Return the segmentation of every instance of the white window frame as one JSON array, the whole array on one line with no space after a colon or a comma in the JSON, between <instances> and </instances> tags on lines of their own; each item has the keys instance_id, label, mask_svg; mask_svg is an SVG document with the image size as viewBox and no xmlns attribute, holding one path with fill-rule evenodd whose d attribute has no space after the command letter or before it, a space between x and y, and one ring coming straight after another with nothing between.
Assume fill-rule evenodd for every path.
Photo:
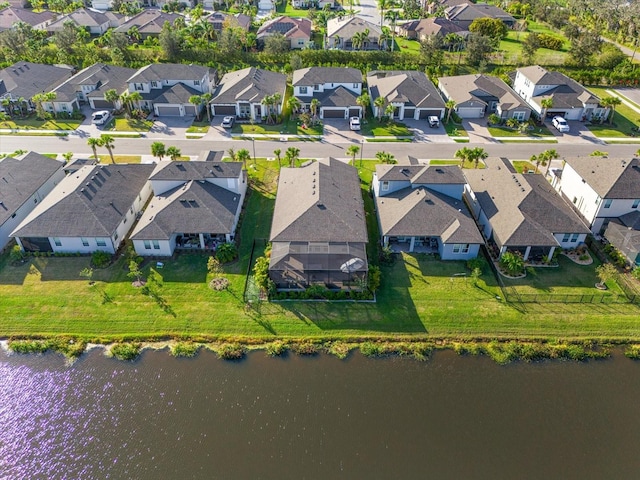
<instances>
[{"instance_id":1,"label":"white window frame","mask_svg":"<svg viewBox=\"0 0 640 480\"><path fill-rule=\"evenodd\" d=\"M466 243L468 244L454 244L452 250L454 254L465 254L469 252L470 244Z\"/></svg>"},{"instance_id":2,"label":"white window frame","mask_svg":"<svg viewBox=\"0 0 640 480\"><path fill-rule=\"evenodd\" d=\"M389 189L389 181L382 181L381 184L381 190L384 191L388 191Z\"/></svg>"},{"instance_id":3,"label":"white window frame","mask_svg":"<svg viewBox=\"0 0 640 480\"><path fill-rule=\"evenodd\" d=\"M610 208L613 200L611 199L605 199L604 203L603 208L608 209Z\"/></svg>"}]
</instances>

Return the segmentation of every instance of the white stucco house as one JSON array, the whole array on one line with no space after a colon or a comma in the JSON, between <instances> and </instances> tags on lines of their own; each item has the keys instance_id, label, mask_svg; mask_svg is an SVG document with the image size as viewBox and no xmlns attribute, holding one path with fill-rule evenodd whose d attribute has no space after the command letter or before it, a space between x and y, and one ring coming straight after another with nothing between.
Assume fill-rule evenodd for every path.
<instances>
[{"instance_id":1,"label":"white stucco house","mask_svg":"<svg viewBox=\"0 0 640 480\"><path fill-rule=\"evenodd\" d=\"M311 101L315 99L320 102L319 117L323 119L328 118L340 118L344 119L355 116L362 117L362 107L357 104L356 100L362 93L362 73L358 69L346 67L309 67L294 71L292 83L294 91L294 96L300 100L303 111L309 111Z\"/></svg>"}]
</instances>

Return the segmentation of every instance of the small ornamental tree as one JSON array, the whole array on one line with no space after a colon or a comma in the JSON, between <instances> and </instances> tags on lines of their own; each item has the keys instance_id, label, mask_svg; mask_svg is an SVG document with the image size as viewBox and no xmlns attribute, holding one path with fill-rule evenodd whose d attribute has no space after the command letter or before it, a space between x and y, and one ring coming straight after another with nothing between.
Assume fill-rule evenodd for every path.
<instances>
[{"instance_id":1,"label":"small ornamental tree","mask_svg":"<svg viewBox=\"0 0 640 480\"><path fill-rule=\"evenodd\" d=\"M610 263L604 263L596 268L596 273L600 281L597 285L598 288L606 288L606 282L613 279L617 275L617 271L614 265Z\"/></svg>"}]
</instances>

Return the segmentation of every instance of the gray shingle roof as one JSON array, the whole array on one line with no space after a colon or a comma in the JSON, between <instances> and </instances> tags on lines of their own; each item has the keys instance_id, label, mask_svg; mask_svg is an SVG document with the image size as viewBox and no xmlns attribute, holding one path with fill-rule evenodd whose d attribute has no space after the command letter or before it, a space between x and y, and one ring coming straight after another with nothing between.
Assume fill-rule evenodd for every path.
<instances>
[{"instance_id":1,"label":"gray shingle roof","mask_svg":"<svg viewBox=\"0 0 640 480\"><path fill-rule=\"evenodd\" d=\"M277 92L284 96L286 85L286 75L275 72L250 67L244 69L228 73L224 75L219 84L210 103L213 104L234 104L240 101L246 101L258 103L267 95L272 95Z\"/></svg>"},{"instance_id":2,"label":"gray shingle roof","mask_svg":"<svg viewBox=\"0 0 640 480\"><path fill-rule=\"evenodd\" d=\"M451 98L459 105L474 106L487 105L486 97L493 97L497 98L503 111L512 110L516 108L520 110L525 109L531 111L530 107L503 81L500 78L488 75L478 74L443 77L438 78L439 83L447 92Z\"/></svg>"},{"instance_id":3,"label":"gray shingle roof","mask_svg":"<svg viewBox=\"0 0 640 480\"><path fill-rule=\"evenodd\" d=\"M135 229L131 235L131 239L142 240L168 240L176 233L196 233L231 234L235 219L236 212L241 207L240 203L241 195L230 191L206 181L189 180L185 183L160 195L154 196Z\"/></svg>"},{"instance_id":4,"label":"gray shingle roof","mask_svg":"<svg viewBox=\"0 0 640 480\"><path fill-rule=\"evenodd\" d=\"M269 36L277 33L281 34L287 38L303 38L310 39L311 35L312 24L311 20L304 18L298 18L283 16L266 21L259 29L256 34L258 39L262 39Z\"/></svg>"},{"instance_id":5,"label":"gray shingle roof","mask_svg":"<svg viewBox=\"0 0 640 480\"><path fill-rule=\"evenodd\" d=\"M319 100L322 107L353 107L357 106L357 101L358 96L350 90L343 87L342 85L337 88L323 91L325 92L314 93L313 97Z\"/></svg>"},{"instance_id":6,"label":"gray shingle roof","mask_svg":"<svg viewBox=\"0 0 640 480\"><path fill-rule=\"evenodd\" d=\"M498 7L486 4L461 4L448 7L445 11L445 14L448 19L458 21L471 21L480 18L494 18L513 23L515 22L515 18L510 15L506 12Z\"/></svg>"},{"instance_id":7,"label":"gray shingle roof","mask_svg":"<svg viewBox=\"0 0 640 480\"><path fill-rule=\"evenodd\" d=\"M362 83L362 74L360 70L348 67L307 67L309 68L298 69L293 72L292 83L293 86L311 86L319 84L332 83Z\"/></svg>"},{"instance_id":8,"label":"gray shingle roof","mask_svg":"<svg viewBox=\"0 0 640 480\"><path fill-rule=\"evenodd\" d=\"M184 18L184 16L176 13L161 12L161 10L145 9L115 29L116 32L121 32L125 33L135 26L141 34L150 35L157 35L160 33L165 22L169 22L172 26L178 18Z\"/></svg>"},{"instance_id":9,"label":"gray shingle roof","mask_svg":"<svg viewBox=\"0 0 640 480\"><path fill-rule=\"evenodd\" d=\"M80 8L80 9L60 17L58 19L47 26L47 31L55 31L62 30L66 22L71 22L77 26L84 27L97 27L109 23L110 19L103 13L84 8Z\"/></svg>"},{"instance_id":10,"label":"gray shingle roof","mask_svg":"<svg viewBox=\"0 0 640 480\"><path fill-rule=\"evenodd\" d=\"M162 80L201 80L211 69L202 65L177 64L167 63L169 64L155 63L141 68L128 79L129 83L138 82L146 82Z\"/></svg>"},{"instance_id":11,"label":"gray shingle roof","mask_svg":"<svg viewBox=\"0 0 640 480\"><path fill-rule=\"evenodd\" d=\"M339 18L333 18L327 21L327 36L330 38L337 36L346 39L351 39L355 33L361 32L365 30L369 30L369 37L377 38L381 35L382 31L380 26L356 16L352 17L347 16L341 19Z\"/></svg>"},{"instance_id":12,"label":"gray shingle roof","mask_svg":"<svg viewBox=\"0 0 640 480\"><path fill-rule=\"evenodd\" d=\"M464 28L443 17L431 17L422 19L414 20L402 24L400 28L408 32L414 31L419 36L423 35L425 36L434 35L445 36L450 33L456 33L465 32Z\"/></svg>"},{"instance_id":13,"label":"gray shingle roof","mask_svg":"<svg viewBox=\"0 0 640 480\"><path fill-rule=\"evenodd\" d=\"M410 106L415 106L421 108L445 108L445 104L437 90L433 84L424 73L416 71L373 71L368 74L367 80L372 96L372 101L381 96L385 98L388 102L400 102Z\"/></svg>"},{"instance_id":14,"label":"gray shingle roof","mask_svg":"<svg viewBox=\"0 0 640 480\"><path fill-rule=\"evenodd\" d=\"M614 199L640 199L640 159L636 158L629 159L621 158L576 157L574 158L566 158L566 163L572 167L600 197Z\"/></svg>"},{"instance_id":15,"label":"gray shingle roof","mask_svg":"<svg viewBox=\"0 0 640 480\"><path fill-rule=\"evenodd\" d=\"M20 158L8 157L0 160L0 226L8 219L54 174L63 167L63 163L34 152L30 152Z\"/></svg>"},{"instance_id":16,"label":"gray shingle roof","mask_svg":"<svg viewBox=\"0 0 640 480\"><path fill-rule=\"evenodd\" d=\"M489 220L493 229L493 235L499 245L514 246L559 246L553 233L589 233L588 229L573 211L540 174L517 174L507 159L498 159L492 158L486 160L487 168L482 170L468 170L464 172L468 183Z\"/></svg>"},{"instance_id":17,"label":"gray shingle roof","mask_svg":"<svg viewBox=\"0 0 640 480\"><path fill-rule=\"evenodd\" d=\"M97 63L82 70L54 89L57 95L56 101L70 101L76 98L76 92L80 91L83 85L87 85L96 86L96 89L88 94L89 97L102 98L106 90L114 89L119 93L124 92L127 88L127 79L137 71L135 69L103 64L104 63Z\"/></svg>"},{"instance_id":18,"label":"gray shingle roof","mask_svg":"<svg viewBox=\"0 0 640 480\"><path fill-rule=\"evenodd\" d=\"M157 90L153 89L149 94L142 94L143 98L152 98L155 104L185 104L189 103L189 98L194 95L199 95L203 92L201 92L181 83L178 83L174 85ZM149 96L153 94L153 97Z\"/></svg>"},{"instance_id":19,"label":"gray shingle roof","mask_svg":"<svg viewBox=\"0 0 640 480\"><path fill-rule=\"evenodd\" d=\"M539 103L542 99L551 97L553 100L553 108L578 108L583 106L583 104L591 103L600 104L600 99L573 79L557 71L549 71L537 65L517 69L517 71L537 85L555 85L555 88L548 89L532 99Z\"/></svg>"},{"instance_id":20,"label":"gray shingle roof","mask_svg":"<svg viewBox=\"0 0 640 480\"><path fill-rule=\"evenodd\" d=\"M36 94L50 91L73 74L73 68L66 66L58 66L32 63L30 62L19 62L0 71L0 95L6 92L10 93L14 99L22 97L29 100Z\"/></svg>"},{"instance_id":21,"label":"gray shingle roof","mask_svg":"<svg viewBox=\"0 0 640 480\"><path fill-rule=\"evenodd\" d=\"M34 27L54 20L56 16L55 13L49 11L35 12L33 10L9 6L1 10L0 11L0 31L7 30L13 28L18 22L22 22Z\"/></svg>"},{"instance_id":22,"label":"gray shingle roof","mask_svg":"<svg viewBox=\"0 0 640 480\"><path fill-rule=\"evenodd\" d=\"M271 231L270 240L276 242L298 241L307 242L368 242L363 202L361 195L359 178L356 169L333 158L319 160L301 168L282 168L280 175Z\"/></svg>"},{"instance_id":23,"label":"gray shingle roof","mask_svg":"<svg viewBox=\"0 0 640 480\"><path fill-rule=\"evenodd\" d=\"M406 188L381 197L376 197L376 206L379 216L382 235L389 236L438 236L445 243L460 243L483 244L483 239L471 215L462 201L454 199L424 187Z\"/></svg>"},{"instance_id":24,"label":"gray shingle roof","mask_svg":"<svg viewBox=\"0 0 640 480\"><path fill-rule=\"evenodd\" d=\"M148 180L149 176L154 169L154 165L144 164L104 164L106 165L85 166L64 178L54 189L27 217L11 235L19 237L111 237Z\"/></svg>"},{"instance_id":25,"label":"gray shingle roof","mask_svg":"<svg viewBox=\"0 0 640 480\"><path fill-rule=\"evenodd\" d=\"M413 184L420 184L424 185L433 184L455 184L462 185L466 183L465 177L461 169L457 166L453 165L434 166L420 165L396 165L378 164L376 167L376 174L379 181L409 181Z\"/></svg>"},{"instance_id":26,"label":"gray shingle roof","mask_svg":"<svg viewBox=\"0 0 640 480\"><path fill-rule=\"evenodd\" d=\"M242 169L242 162L201 161L184 162L163 160L165 161L158 162L150 178L152 180L170 180L188 181L192 180L197 181L215 178L238 178ZM217 156L221 156L224 152L210 152Z\"/></svg>"}]
</instances>

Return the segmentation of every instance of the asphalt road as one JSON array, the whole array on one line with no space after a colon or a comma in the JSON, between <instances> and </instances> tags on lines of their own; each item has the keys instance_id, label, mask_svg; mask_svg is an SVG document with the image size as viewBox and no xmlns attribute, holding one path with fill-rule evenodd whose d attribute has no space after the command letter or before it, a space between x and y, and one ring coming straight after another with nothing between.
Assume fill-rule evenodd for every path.
<instances>
[{"instance_id":1,"label":"asphalt road","mask_svg":"<svg viewBox=\"0 0 640 480\"><path fill-rule=\"evenodd\" d=\"M547 149L555 149L561 157L587 156L595 150L607 151L610 157L624 156L628 157L632 155L640 148L638 144L617 145L561 144L510 143L506 144L440 144L418 143L364 143L363 158L373 158L378 151L390 152L400 159L409 155L423 159L438 159L454 158L455 151L465 146L473 147L478 146L484 149L492 156L502 156L514 159L526 159ZM252 155L255 144L255 156L260 157L273 157L273 149L280 149L284 152L288 147L300 148L301 158L348 157L346 150L352 143L347 142L334 144L323 142L240 141L236 140L216 141L176 139L170 143L180 148L183 155L197 155L204 150L223 150L247 148ZM0 139L0 152L10 153L19 150L32 150L42 153L62 153L70 151L77 155L82 154L91 155L91 150L86 143L86 139L73 136L59 137L41 136L37 137L2 135ZM150 155L150 146L154 139L142 138L124 138L120 137L115 139L114 154ZM100 153L106 153L103 148Z\"/></svg>"}]
</instances>

